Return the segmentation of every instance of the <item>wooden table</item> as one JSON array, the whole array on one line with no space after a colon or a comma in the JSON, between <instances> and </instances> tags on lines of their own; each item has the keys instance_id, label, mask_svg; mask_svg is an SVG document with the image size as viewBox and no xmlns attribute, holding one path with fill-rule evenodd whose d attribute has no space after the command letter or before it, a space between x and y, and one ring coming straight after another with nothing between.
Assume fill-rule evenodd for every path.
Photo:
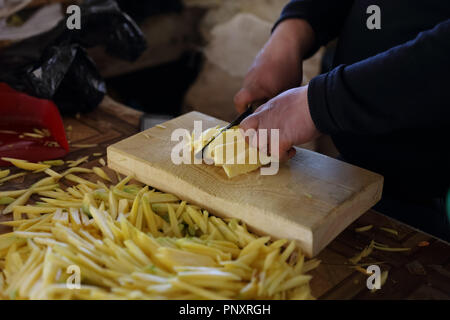
<instances>
[{"instance_id":1,"label":"wooden table","mask_svg":"<svg viewBox=\"0 0 450 320\"><path fill-rule=\"evenodd\" d=\"M312 273L314 277L311 283L314 296L320 299L450 299L450 245L446 243L391 219L374 211L370 210L351 225L332 242L318 257L323 263ZM65 160L74 160L82 156L98 152L105 153L106 147L111 144L138 132L141 113L119 104L106 97L100 107L92 113L82 115L78 119L74 117L68 117L63 120L66 126L72 125L73 130L68 135L72 143L85 144L98 144L98 147L87 149L75 149L68 154ZM367 289L366 284L367 276L351 267L348 260L363 249L372 239L393 247L408 247L412 250L405 252L387 252L375 250L371 255L361 262L383 262L380 266L382 270L389 270L389 277L382 289L374 293ZM0 187L0 190L25 188L45 175L41 173L30 175L11 181ZM359 233L353 229L368 225L374 226L370 231ZM377 227L385 227L394 229L398 231L398 236L382 231ZM430 245L422 247L417 246L422 241L427 241ZM8 227L0 227L0 233L9 231ZM97 160L93 160L85 166L97 164ZM0 216L0 220L12 219L8 216Z\"/></svg>"}]
</instances>

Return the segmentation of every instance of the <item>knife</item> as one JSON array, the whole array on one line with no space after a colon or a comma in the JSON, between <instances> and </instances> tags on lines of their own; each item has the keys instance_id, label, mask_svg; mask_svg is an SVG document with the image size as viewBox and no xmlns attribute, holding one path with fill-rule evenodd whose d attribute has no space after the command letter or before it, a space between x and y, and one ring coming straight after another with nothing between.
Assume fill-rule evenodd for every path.
<instances>
[{"instance_id":1,"label":"knife","mask_svg":"<svg viewBox=\"0 0 450 320\"><path fill-rule=\"evenodd\" d=\"M249 104L246 110L235 119L222 129L214 136L208 141L200 151L195 154L196 159L202 159L203 157L204 152L211 142L213 141L225 131L228 130L233 127L238 125L247 117L253 113L260 106L265 102L260 100Z\"/></svg>"}]
</instances>

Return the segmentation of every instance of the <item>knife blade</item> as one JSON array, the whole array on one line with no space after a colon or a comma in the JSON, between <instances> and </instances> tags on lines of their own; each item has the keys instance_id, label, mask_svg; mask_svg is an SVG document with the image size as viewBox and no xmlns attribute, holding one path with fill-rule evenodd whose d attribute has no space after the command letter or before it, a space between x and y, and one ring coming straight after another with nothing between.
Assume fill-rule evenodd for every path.
<instances>
[{"instance_id":1,"label":"knife blade","mask_svg":"<svg viewBox=\"0 0 450 320\"><path fill-rule=\"evenodd\" d=\"M199 159L203 158L203 154L206 149L210 144L213 141L224 132L229 129L240 124L243 120L254 112L258 107L262 105L265 101L257 101L248 105L247 109L235 119L231 122L225 127L223 128L205 144L201 150L195 154L195 158Z\"/></svg>"}]
</instances>

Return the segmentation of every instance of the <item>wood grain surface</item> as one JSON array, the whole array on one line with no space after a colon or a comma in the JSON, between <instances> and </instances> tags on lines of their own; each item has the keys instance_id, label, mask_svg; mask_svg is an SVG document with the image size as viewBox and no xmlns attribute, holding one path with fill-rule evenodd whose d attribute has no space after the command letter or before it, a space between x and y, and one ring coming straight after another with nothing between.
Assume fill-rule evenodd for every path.
<instances>
[{"instance_id":1,"label":"wood grain surface","mask_svg":"<svg viewBox=\"0 0 450 320\"><path fill-rule=\"evenodd\" d=\"M280 164L278 173L274 175L262 175L258 170L229 179L221 167L204 164L175 164L171 159L172 150L180 141L171 141L172 132L178 129L185 129L192 133L195 121L201 121L203 130L217 125L224 126L225 122L198 112L191 112L163 124L165 128L155 127L108 147L108 166L124 175L133 175L139 180L166 192L172 193L221 216L237 218L247 223L253 230L279 238L287 238L296 240L308 256L315 256L347 226L376 203L380 199L383 181L382 176L323 155L307 150L297 148L297 155L286 164Z\"/></svg>"},{"instance_id":2,"label":"wood grain surface","mask_svg":"<svg viewBox=\"0 0 450 320\"><path fill-rule=\"evenodd\" d=\"M450 248L449 244L374 211L369 210L348 227L317 256L322 262L320 266L312 272L313 278L311 282L312 294L319 299L365 299L369 300L386 299L450 299ZM113 103L111 99L106 99L98 109L88 114L82 114L80 118L70 117L64 118L65 126L71 125L73 129L68 135L73 143L98 143L95 148L72 148L70 154L63 160L72 160L97 152L106 153L106 147L138 132L140 113L117 103ZM373 293L366 286L366 276L353 268L348 259L359 253L372 240L387 244L393 247L407 247L412 249L406 252L395 253L375 251L361 263L377 264L384 270L390 270L385 286ZM44 172L25 176L8 182L0 186L1 191L27 188L36 181L45 177ZM81 165L85 167L98 166L98 157L91 156L88 163ZM373 225L372 230L362 233L354 232L356 227ZM387 227L398 231L398 236L384 232L379 227ZM12 215L0 216L0 221L11 220ZM0 226L0 233L9 232L10 228ZM64 171L66 167L55 167L55 171ZM430 244L422 247L418 245L426 241ZM81 175L88 180L89 175ZM98 179L92 176L93 182ZM13 168L13 172L20 171Z\"/></svg>"}]
</instances>

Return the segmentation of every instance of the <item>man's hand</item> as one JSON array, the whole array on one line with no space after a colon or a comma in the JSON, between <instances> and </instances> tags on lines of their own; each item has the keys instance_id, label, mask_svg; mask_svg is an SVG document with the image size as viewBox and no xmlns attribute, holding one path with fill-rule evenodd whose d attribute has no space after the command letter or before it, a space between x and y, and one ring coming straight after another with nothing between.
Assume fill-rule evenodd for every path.
<instances>
[{"instance_id":1,"label":"man's hand","mask_svg":"<svg viewBox=\"0 0 450 320\"><path fill-rule=\"evenodd\" d=\"M234 100L237 110L241 113L245 111L248 104L256 101L267 100L288 89L299 86L302 80L302 68L303 56L311 49L314 39L314 33L308 22L298 19L289 19L280 23L277 27L267 43L257 56L253 64L244 80L243 88L236 95Z\"/></svg>"},{"instance_id":2,"label":"man's hand","mask_svg":"<svg viewBox=\"0 0 450 320\"><path fill-rule=\"evenodd\" d=\"M291 148L295 145L306 143L320 136L320 132L317 129L311 117L307 98L308 86L304 86L288 90L279 95L257 109L254 114L248 117L241 123L240 128L245 131L249 129L268 129L268 135L270 138L270 129L279 129L279 155L280 161L285 161L291 158L295 155L295 149ZM259 146L257 137L250 138L250 144L256 147ZM270 139L267 148L272 155Z\"/></svg>"}]
</instances>

